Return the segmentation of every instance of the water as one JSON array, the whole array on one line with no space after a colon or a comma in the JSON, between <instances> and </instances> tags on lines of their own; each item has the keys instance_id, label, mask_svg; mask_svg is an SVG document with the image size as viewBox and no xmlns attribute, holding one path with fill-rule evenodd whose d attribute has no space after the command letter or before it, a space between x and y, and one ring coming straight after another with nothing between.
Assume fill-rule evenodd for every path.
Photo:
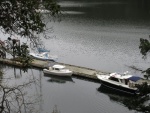
<instances>
[{"instance_id":1,"label":"water","mask_svg":"<svg viewBox=\"0 0 150 113\"><path fill-rule=\"evenodd\" d=\"M148 39L149 35L150 26L150 15L146 8L141 5L134 2L113 0L110 2L105 2L101 0L87 1L84 0L80 1L66 1L64 0L59 3L62 7L62 12L63 14L61 18L63 20L60 22L51 22L46 26L53 27L54 32L49 36L55 36L48 40L43 40L47 48L51 50L52 54L57 54L59 58L58 61L61 62L87 67L104 71L109 72L122 72L127 70L133 73L137 73L127 66L136 66L137 68L144 69L148 67L150 62L149 57L147 60L143 60L139 50L140 38L144 38Z\"/></svg>"},{"instance_id":2,"label":"water","mask_svg":"<svg viewBox=\"0 0 150 113\"><path fill-rule=\"evenodd\" d=\"M62 5L63 14L60 22L55 22L47 23L48 27L53 27L54 32L49 34L52 38L48 39L50 40L43 39L46 48L50 49L52 54L58 55L59 58L58 61L70 64L87 67L104 71L109 72L118 72L129 71L133 73L139 74L140 73L128 67L129 66L135 66L142 69L149 67L150 61L149 57L145 60L143 60L139 50L140 38L144 38L148 39L149 35L150 25L150 16L148 7L145 6L139 3L135 0L114 0L73 0L71 1L59 0L60 5ZM36 110L37 110L41 113L51 113L56 105L60 113L129 113L134 113L135 111L129 109L130 105L126 105L124 101L127 97L122 96L114 94L107 92L99 91L100 83L94 82L75 77L68 81L61 81L55 78L49 77L44 77L42 70L34 69L30 70L26 73L21 72L20 75L20 70L16 70L16 74L13 74L14 70L9 67L4 67L5 75L2 81L5 81L5 77L13 78L7 84L21 84L26 81L34 79L37 80L27 90L28 95L39 96L39 102L36 106ZM7 35L3 36L7 38Z\"/></svg>"},{"instance_id":3,"label":"water","mask_svg":"<svg viewBox=\"0 0 150 113\"><path fill-rule=\"evenodd\" d=\"M25 101L28 102L33 103L35 104L30 104L30 107L34 106L33 111L36 111L36 113L52 113L52 112L57 106L57 110L61 113L113 113L111 112L120 113L134 113L135 111L136 110L129 109L130 105L128 105L124 104L124 103L128 97L123 96L116 94L114 94L108 91L102 90L99 83L92 81L75 77L69 78L65 80L63 79L59 79L56 77L49 76L44 76L42 70L36 69L29 69L28 72L24 72L17 68L13 69L12 67L4 67L3 69L5 74L3 75L1 83L3 84L7 84L7 86L12 86L30 82L33 81L26 89L26 87L22 88L22 92L26 94L25 97Z\"/></svg>"}]
</instances>

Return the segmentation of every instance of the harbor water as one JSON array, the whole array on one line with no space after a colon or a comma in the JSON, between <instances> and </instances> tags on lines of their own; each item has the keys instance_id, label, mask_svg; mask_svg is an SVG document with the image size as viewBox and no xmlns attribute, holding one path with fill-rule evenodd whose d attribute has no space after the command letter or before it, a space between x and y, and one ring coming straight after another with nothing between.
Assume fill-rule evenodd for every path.
<instances>
[{"instance_id":1,"label":"harbor water","mask_svg":"<svg viewBox=\"0 0 150 113\"><path fill-rule=\"evenodd\" d=\"M131 107L130 103L135 99L130 96L122 95L112 92L108 89L104 89L102 88L100 83L87 79L79 78L75 76L74 76L70 78L60 78L55 76L49 75L44 75L42 70L38 69L30 69L29 68L27 72L24 72L17 68L7 67L8 66L2 67L4 66L0 67L2 68L4 72L4 76L1 77L1 84L6 85L10 87L14 87L19 85L28 84L28 85L21 88L22 93L24 94L25 102L26 103L31 103L26 105L27 111L27 113L30 113L33 111L33 113L54 113L53 111L57 110L58 112L55 113L135 113L136 111L135 109ZM137 106L137 104L135 105L131 104L133 105L131 106ZM17 109L17 105L15 109L16 111ZM28 110L32 111L28 112ZM12 105L15 106L15 104Z\"/></svg>"},{"instance_id":2,"label":"harbor water","mask_svg":"<svg viewBox=\"0 0 150 113\"><path fill-rule=\"evenodd\" d=\"M141 72L133 70L130 66L134 66L140 69L145 69L149 67L150 61L150 57L147 57L147 59L142 59L139 48L140 42L140 38L149 39L150 23L150 9L145 5L134 0L87 0L58 0L62 10L61 21L57 21L48 23L46 27L53 28L52 32L46 34L50 36L49 40L41 37L44 44L47 49L50 49L51 53L58 56L58 62L60 62L100 70L104 72L121 72L128 71L133 74L137 74L142 77ZM26 72L23 72L18 69L15 69L11 67L3 67L4 75L1 82L10 85L15 84L21 84L30 80L35 80L31 86L26 89L27 94L34 100L39 99L35 106L35 110L40 113L52 113L53 109L57 107L58 110L62 113L134 113L137 111L130 108L128 97L112 93L107 90L103 90L100 88L101 84L99 82L91 81L73 76L72 78L63 80L58 78L44 76L42 70L38 69L30 69ZM11 80L6 80L6 78L11 78ZM46 21L50 20L48 17ZM2 33L0 36L2 37ZM3 37L7 37L6 35Z\"/></svg>"},{"instance_id":3,"label":"harbor water","mask_svg":"<svg viewBox=\"0 0 150 113\"><path fill-rule=\"evenodd\" d=\"M103 71L110 72L117 72L130 71L133 73L137 73L129 67L134 66L140 69L145 69L149 66L150 60L148 56L146 60L142 59L142 55L141 55L139 47L140 43L140 38L149 39L150 21L150 16L149 11L147 8L133 2L128 1L124 0L120 1L114 0L110 0L109 2L105 2L100 0L93 0L95 1L85 0L78 1L71 0L69 1L61 0L59 4L62 6L62 14L60 23L59 21L49 23L47 26L53 28L53 33L49 33L50 39L48 40L42 39L46 47L51 50L52 54L55 54L59 56L58 62L62 62L75 65L96 69Z\"/></svg>"}]
</instances>

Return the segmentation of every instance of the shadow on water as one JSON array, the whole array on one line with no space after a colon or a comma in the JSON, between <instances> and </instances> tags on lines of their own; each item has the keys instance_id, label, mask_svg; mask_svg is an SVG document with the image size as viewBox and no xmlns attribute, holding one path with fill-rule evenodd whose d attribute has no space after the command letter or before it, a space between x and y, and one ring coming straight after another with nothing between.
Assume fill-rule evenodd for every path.
<instances>
[{"instance_id":1,"label":"shadow on water","mask_svg":"<svg viewBox=\"0 0 150 113\"><path fill-rule=\"evenodd\" d=\"M128 108L130 110L135 110L139 112L145 113L149 113L149 107L148 109L145 103L149 100L148 98L150 97L146 96L141 97L137 95L124 94L126 93L115 91L117 90L113 90L105 86L101 85L99 86L101 87L97 88L97 91L106 95L109 97L110 101L112 101L122 104Z\"/></svg>"},{"instance_id":2,"label":"shadow on water","mask_svg":"<svg viewBox=\"0 0 150 113\"><path fill-rule=\"evenodd\" d=\"M84 76L74 74L72 75L73 77L74 78L85 81L97 83L100 83L100 80L98 79L96 79Z\"/></svg>"},{"instance_id":3,"label":"shadow on water","mask_svg":"<svg viewBox=\"0 0 150 113\"><path fill-rule=\"evenodd\" d=\"M134 109L129 107L131 107L131 104L126 104L128 103L132 103L132 105L133 105L132 101L135 100L135 99L136 98L131 95L124 94L120 92L118 92L115 90L113 90L102 85L101 84L99 88L97 88L98 93L99 92L105 94L109 97L110 101L113 101L118 103L118 102L122 104L123 104L130 109Z\"/></svg>"},{"instance_id":4,"label":"shadow on water","mask_svg":"<svg viewBox=\"0 0 150 113\"><path fill-rule=\"evenodd\" d=\"M54 83L52 82L59 83L63 83L70 82L74 83L73 79L71 78L73 77L63 77L49 74L44 74L45 77L49 77L51 79L48 79L48 82Z\"/></svg>"},{"instance_id":5,"label":"shadow on water","mask_svg":"<svg viewBox=\"0 0 150 113\"><path fill-rule=\"evenodd\" d=\"M107 87L103 85L100 85L99 89L98 87L97 90L98 91L102 93L107 94L109 96L115 96L118 97L116 96L121 97L125 97L129 98L133 96L132 94L128 94L120 91L117 91L113 89Z\"/></svg>"}]
</instances>

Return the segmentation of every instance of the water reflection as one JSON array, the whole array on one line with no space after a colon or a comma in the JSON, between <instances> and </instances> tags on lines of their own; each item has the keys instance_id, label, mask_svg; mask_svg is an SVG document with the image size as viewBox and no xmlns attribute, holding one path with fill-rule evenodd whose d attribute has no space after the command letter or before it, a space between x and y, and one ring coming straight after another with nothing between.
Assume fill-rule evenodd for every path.
<instances>
[{"instance_id":1,"label":"water reflection","mask_svg":"<svg viewBox=\"0 0 150 113\"><path fill-rule=\"evenodd\" d=\"M98 91L102 93L106 94L111 97L113 97L113 96L118 98L123 97L123 98L132 97L132 95L122 92L117 91L113 89L107 87L103 85L100 85L99 89L98 87L97 90Z\"/></svg>"},{"instance_id":2,"label":"water reflection","mask_svg":"<svg viewBox=\"0 0 150 113\"><path fill-rule=\"evenodd\" d=\"M134 19L138 20L138 19L142 20L142 18L149 18L150 15L149 10L150 12L149 6L150 2L146 3L138 1L123 0L117 1L119 0L102 1L97 0L91 1L83 0L79 1L73 0L70 1L62 0L58 3L61 5L63 11L77 11L84 12L85 17L97 19L111 20L114 19L134 20Z\"/></svg>"},{"instance_id":3,"label":"water reflection","mask_svg":"<svg viewBox=\"0 0 150 113\"><path fill-rule=\"evenodd\" d=\"M14 68L6 66L5 67L6 68L0 68L4 70L4 74L1 79L0 90L1 88L0 97L0 106L4 108L0 109L1 112L5 111L6 112L10 112L10 111L15 113L19 112L28 113L37 113L36 105L39 103L40 99L41 96L36 91L30 91L30 89L32 89L34 85L37 86L37 82L39 81L33 77L32 76L29 80L29 76L23 76L26 74L21 72L24 72L20 69L22 68ZM0 65L0 67L4 67L3 66Z\"/></svg>"},{"instance_id":4,"label":"water reflection","mask_svg":"<svg viewBox=\"0 0 150 113\"><path fill-rule=\"evenodd\" d=\"M117 92L114 90L108 88L102 85L98 88L97 87L97 91L101 93L105 94L109 97L110 101L116 102L122 104L128 108L130 110L135 110L139 112L143 112L141 113L145 112L145 113L149 111L149 108L148 110L146 105L146 108L144 105L143 107L144 103L147 103L148 97L148 96L141 97L137 95L128 95L121 92Z\"/></svg>"},{"instance_id":5,"label":"water reflection","mask_svg":"<svg viewBox=\"0 0 150 113\"><path fill-rule=\"evenodd\" d=\"M61 113L58 109L56 104L53 109L52 113Z\"/></svg>"},{"instance_id":6,"label":"water reflection","mask_svg":"<svg viewBox=\"0 0 150 113\"><path fill-rule=\"evenodd\" d=\"M32 109L40 112L38 113L51 113L55 111L54 106L57 105L58 111L61 111L61 113L100 113L101 111L106 113L107 112L111 113L112 110L117 113L126 113L127 110L128 112L133 113L133 111L130 112L128 106L129 108L131 103L127 103L124 97L125 96L118 96L114 94L107 93L98 88L97 92L95 89L100 85L96 81L83 78L77 76L73 76L69 78L64 78L66 77L60 78L56 76L51 75L47 75L49 76L44 75L42 70L36 68L32 69L30 69L26 72L21 72L22 73L21 77L14 78L16 77L14 75L13 77L14 71L15 70L11 67L6 68L6 72L2 82L4 83L6 80L9 86L13 86L15 84L17 85L30 82L30 81L34 81L29 85L30 86L23 89L26 95L26 100L28 100L34 102L32 107L35 107ZM16 67L16 74L18 75L20 74L20 69ZM104 95L109 95L110 101L106 96ZM4 80L6 79L4 78L12 78L10 79ZM114 107L116 107L115 111ZM133 107L132 108L134 111Z\"/></svg>"},{"instance_id":7,"label":"water reflection","mask_svg":"<svg viewBox=\"0 0 150 113\"><path fill-rule=\"evenodd\" d=\"M47 77L51 78L46 81L53 83L54 81L54 83L58 83L62 84L63 83L70 82L74 83L73 79L71 78L73 77L62 77L54 75L46 74L43 75L46 77Z\"/></svg>"}]
</instances>

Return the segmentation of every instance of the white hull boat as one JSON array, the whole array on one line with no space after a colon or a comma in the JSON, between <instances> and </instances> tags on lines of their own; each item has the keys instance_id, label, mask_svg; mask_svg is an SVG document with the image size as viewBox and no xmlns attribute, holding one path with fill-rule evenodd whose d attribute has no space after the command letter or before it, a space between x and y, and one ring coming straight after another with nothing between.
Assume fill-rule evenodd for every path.
<instances>
[{"instance_id":1,"label":"white hull boat","mask_svg":"<svg viewBox=\"0 0 150 113\"><path fill-rule=\"evenodd\" d=\"M56 61L57 60L57 56L50 55L49 52L44 52L40 53L29 53L29 55L37 59L42 60Z\"/></svg>"},{"instance_id":2,"label":"white hull boat","mask_svg":"<svg viewBox=\"0 0 150 113\"><path fill-rule=\"evenodd\" d=\"M72 76L73 72L68 69L64 68L66 67L62 65L56 65L49 67L49 69L43 69L43 72L46 74L54 75L61 76Z\"/></svg>"},{"instance_id":3,"label":"white hull boat","mask_svg":"<svg viewBox=\"0 0 150 113\"><path fill-rule=\"evenodd\" d=\"M141 79L140 77L131 75L127 73L122 74L116 73L112 73L108 75L101 75L97 74L97 78L101 81L101 84L112 89L120 91L125 93L132 94L138 94L139 92L138 93L138 88L136 86L136 81L140 80Z\"/></svg>"}]
</instances>

